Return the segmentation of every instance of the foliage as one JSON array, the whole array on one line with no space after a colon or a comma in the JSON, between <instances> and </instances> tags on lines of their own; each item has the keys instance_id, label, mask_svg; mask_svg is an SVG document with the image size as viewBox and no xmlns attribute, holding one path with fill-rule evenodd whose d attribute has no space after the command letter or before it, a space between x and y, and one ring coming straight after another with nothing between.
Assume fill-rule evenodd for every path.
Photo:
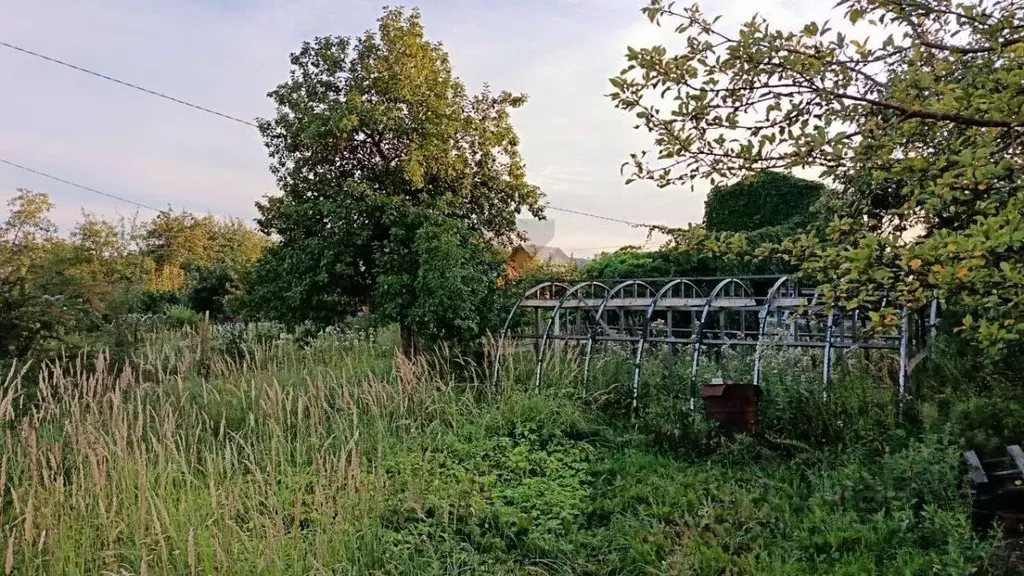
<instances>
[{"instance_id":1,"label":"foliage","mask_svg":"<svg viewBox=\"0 0 1024 576\"><path fill-rule=\"evenodd\" d=\"M732 185L715 187L709 193L705 202L704 227L710 232L750 232L762 229L787 226L796 231L807 227L815 221L812 208L822 196L825 186L821 183L798 178L786 173L764 171Z\"/></svg>"},{"instance_id":2,"label":"foliage","mask_svg":"<svg viewBox=\"0 0 1024 576\"><path fill-rule=\"evenodd\" d=\"M269 238L256 232L237 219L219 220L210 215L201 217L185 212L175 213L165 210L145 226L140 239L143 251L152 258L155 267L148 286L153 291L182 291L186 288L188 268L210 268L219 264L237 271L251 266L270 244Z\"/></svg>"},{"instance_id":3,"label":"foliage","mask_svg":"<svg viewBox=\"0 0 1024 576\"><path fill-rule=\"evenodd\" d=\"M158 314L163 313L169 307L187 305L183 293L169 291L165 292L148 290L144 290L139 294L135 304L135 312L141 314Z\"/></svg>"},{"instance_id":4,"label":"foliage","mask_svg":"<svg viewBox=\"0 0 1024 576\"><path fill-rule=\"evenodd\" d=\"M666 186L705 177L715 184L766 169L814 168L840 186L836 217L823 237L809 234L783 245L778 251L801 265L806 274L825 282L824 292L852 308L886 289L899 301L916 306L937 290L946 304L970 308L962 327L992 353L1020 341L1024 306L1017 296L1024 288L1024 194L1017 176L1021 169L1022 94L1019 89L1024 73L1024 12L1016 2L843 0L843 24L814 23L789 30L772 26L762 17L751 18L737 34L724 30L696 6L679 10L664 0L652 0L644 11L654 23L669 23L686 42L680 52L672 54L663 46L628 50L626 68L611 80L616 107L632 112L655 137L656 153L632 155L633 178L649 179ZM923 233L911 242L902 234L910 229Z\"/></svg>"},{"instance_id":5,"label":"foliage","mask_svg":"<svg viewBox=\"0 0 1024 576\"><path fill-rule=\"evenodd\" d=\"M123 217L113 223L86 212L82 212L82 218L71 231L69 241L61 243L50 250L47 259L49 269L45 272L47 292L81 300L106 320L134 311L135 302L154 269L152 260L139 250L137 239L141 225L136 221L127 222Z\"/></svg>"},{"instance_id":6,"label":"foliage","mask_svg":"<svg viewBox=\"0 0 1024 576\"><path fill-rule=\"evenodd\" d=\"M877 444L844 444L831 435L813 447L801 447L803 429L776 425L827 411L809 420L820 426L840 413L795 389L801 379L772 381L765 394L789 396L766 415L772 439L720 438L705 445L668 451L637 430L636 423L602 410L599 395L582 397L568 383L537 393L528 369L524 378L508 382L500 399L479 393L445 369L451 358L396 358L394 340L341 344L339 335L323 333L303 348L268 326L214 329L213 356L203 360L200 331L147 332L135 353L139 364L123 374L101 361L85 387L75 366L48 366L32 410L5 410L3 420L17 431L1 448L6 465L0 472L12 513L3 516L8 572L99 573L380 573L719 574L1011 573L995 541L971 534L968 503L959 495L957 438L966 431L944 426L945 407L923 403L920 411L936 410L928 423L876 429ZM842 414L848 430L872 430L875 418L859 406ZM19 398L25 385L16 379L2 384L0 398ZM951 383L939 392L970 397L969 387ZM597 382L600 391L616 387L614 379Z\"/></svg>"},{"instance_id":7,"label":"foliage","mask_svg":"<svg viewBox=\"0 0 1024 576\"><path fill-rule=\"evenodd\" d=\"M373 310L379 321L400 323L418 337L418 345L430 347L442 344L461 346L478 339L488 330L497 330L497 320L494 310L498 279L503 263L500 253L492 246L483 242L464 225L455 220L426 216L426 221L411 227L397 227L392 230L392 242L397 246L412 245L411 253L393 252L378 258L377 289L373 299L380 304ZM411 241L401 236L411 231L415 234Z\"/></svg>"},{"instance_id":8,"label":"foliage","mask_svg":"<svg viewBox=\"0 0 1024 576\"><path fill-rule=\"evenodd\" d=\"M616 252L603 254L585 264L581 271L581 276L592 279L611 279L728 276L781 273L789 271L791 267L769 261L749 262L723 257L702 249L690 249L685 243L683 236L702 233L695 229L684 232L677 232L671 244L659 250L644 252L631 249L622 249ZM748 238L761 238L769 228L746 236Z\"/></svg>"},{"instance_id":9,"label":"foliage","mask_svg":"<svg viewBox=\"0 0 1024 576\"><path fill-rule=\"evenodd\" d=\"M399 292L440 287L421 266L416 244L434 233L418 231L432 217L452 219L473 236L473 243L509 244L516 236L516 215L524 208L540 217L540 192L527 182L509 112L525 104L525 97L509 93L468 95L463 84L453 75L446 51L426 39L418 10L385 9L376 29L357 38L324 37L305 43L291 58L291 77L269 94L277 105L276 117L259 123L282 194L259 204L261 230L281 238L255 267L250 287L253 303L273 318L290 323L310 321L323 325L335 323L362 306L385 308L407 331L431 325L422 314L448 312L426 301L440 302L444 294L401 293L398 300L422 304L416 310L377 298L395 298ZM439 317L443 332L467 319Z\"/></svg>"},{"instance_id":10,"label":"foliage","mask_svg":"<svg viewBox=\"0 0 1024 576\"><path fill-rule=\"evenodd\" d=\"M55 207L46 194L22 190L9 201L10 215L0 227L0 360L16 358L44 360L94 346L125 317L134 314L161 314L170 306L191 304L199 312L210 311L215 319L226 316L225 300L236 292L235 277L244 273L269 240L239 222L165 212L149 222L121 218L110 222L86 211L65 238L60 237L48 214Z\"/></svg>"},{"instance_id":11,"label":"foliage","mask_svg":"<svg viewBox=\"0 0 1024 576\"><path fill-rule=\"evenodd\" d=\"M500 279L499 283L505 292L513 293L517 299L525 291L543 282L552 281L570 282L583 279L582 267L575 264L549 262L539 262L524 269L518 269L510 270L507 266L504 274Z\"/></svg>"},{"instance_id":12,"label":"foliage","mask_svg":"<svg viewBox=\"0 0 1024 576\"><path fill-rule=\"evenodd\" d=\"M207 267L193 267L189 272L189 289L186 297L189 307L193 310L209 314L211 319L222 320L228 317L228 300L240 290L237 274L231 266L224 264Z\"/></svg>"},{"instance_id":13,"label":"foliage","mask_svg":"<svg viewBox=\"0 0 1024 576\"><path fill-rule=\"evenodd\" d=\"M53 206L47 195L20 189L17 195L8 201L9 217L0 227L0 360L35 356L59 351L60 342L67 337L77 323L88 324L96 320L87 308L77 300L47 293L47 282L59 277L60 272L47 266L47 253L60 245L56 237L56 227L47 215Z\"/></svg>"},{"instance_id":14,"label":"foliage","mask_svg":"<svg viewBox=\"0 0 1024 576\"><path fill-rule=\"evenodd\" d=\"M175 328L190 327L198 326L203 320L203 316L198 312L186 306L170 306L164 312L168 325Z\"/></svg>"}]
</instances>

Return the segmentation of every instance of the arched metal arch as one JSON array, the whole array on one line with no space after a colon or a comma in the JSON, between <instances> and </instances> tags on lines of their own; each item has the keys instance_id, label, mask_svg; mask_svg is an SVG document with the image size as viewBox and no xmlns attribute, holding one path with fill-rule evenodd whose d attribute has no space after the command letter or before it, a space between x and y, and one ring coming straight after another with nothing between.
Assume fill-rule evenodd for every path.
<instances>
[{"instance_id":1,"label":"arched metal arch","mask_svg":"<svg viewBox=\"0 0 1024 576\"><path fill-rule=\"evenodd\" d=\"M646 311L644 325L634 361L634 369L632 387L633 396L632 401L633 408L636 408L638 395L639 379L642 366L643 355L650 332L650 327L654 312L659 302L666 294L670 294L672 289L677 286L690 286L696 294L703 298L703 293L696 285L686 279L677 279L667 284L657 293ZM707 300L704 307L707 308Z\"/></svg>"},{"instance_id":2,"label":"arched metal arch","mask_svg":"<svg viewBox=\"0 0 1024 576\"><path fill-rule=\"evenodd\" d=\"M753 381L754 385L760 385L761 358L764 345L764 336L771 310L782 289L787 283L794 287L798 288L791 276L784 276L777 281L770 290L759 314L758 341L755 348L755 355ZM831 379L833 341L835 330L835 322L842 319L841 313L837 317L837 309L831 308L827 317L826 324L823 359L823 381L826 388ZM808 308L813 309L818 299L818 294L814 293ZM793 322L794 331L799 318L794 318L789 322ZM823 390L823 394L827 395L827 388Z\"/></svg>"},{"instance_id":3,"label":"arched metal arch","mask_svg":"<svg viewBox=\"0 0 1024 576\"><path fill-rule=\"evenodd\" d=\"M777 281L771 288L759 313L758 341L755 350L753 384L756 386L760 385L760 377L761 357L764 344L763 337L766 331L768 320L772 306L783 286L787 283L793 285L793 278L789 276L784 276Z\"/></svg>"},{"instance_id":4,"label":"arched metal arch","mask_svg":"<svg viewBox=\"0 0 1024 576\"><path fill-rule=\"evenodd\" d=\"M535 382L535 386L540 389L543 367L543 362L547 344L550 338L550 333L555 320L561 309L570 296L577 293L581 290L588 287L598 287L604 289L606 297L604 301L607 302L607 295L610 289L604 283L593 281L580 283L575 285L566 292L555 306L549 319L542 337L537 359Z\"/></svg>"},{"instance_id":5,"label":"arched metal arch","mask_svg":"<svg viewBox=\"0 0 1024 576\"><path fill-rule=\"evenodd\" d=\"M695 333L695 341L693 345L693 360L691 370L691 379L695 379L699 365L701 345L705 325L713 302L718 298L720 293L729 285L735 284L740 286L748 296L753 296L753 290L741 281L735 278L730 278L720 282L714 289L707 299L705 303L701 318ZM693 398L690 399L692 404Z\"/></svg>"},{"instance_id":6,"label":"arched metal arch","mask_svg":"<svg viewBox=\"0 0 1024 576\"><path fill-rule=\"evenodd\" d=\"M612 298L623 290L631 286L641 286L647 289L650 294L656 291L648 284L640 280L629 280L618 284L609 291L596 312L596 318L600 321L606 309L608 303ZM583 371L583 384L585 390L589 381L589 369L593 345L596 338L597 327L595 329L587 343Z\"/></svg>"},{"instance_id":7,"label":"arched metal arch","mask_svg":"<svg viewBox=\"0 0 1024 576\"><path fill-rule=\"evenodd\" d=\"M569 291L571 287L567 284L559 282L546 282L528 289L516 303L509 314L503 326L499 336L498 348L495 353L493 382L496 392L498 384L500 368L500 360L503 351L508 329L519 310L523 302L543 289L548 287L555 288L562 288Z\"/></svg>"}]
</instances>

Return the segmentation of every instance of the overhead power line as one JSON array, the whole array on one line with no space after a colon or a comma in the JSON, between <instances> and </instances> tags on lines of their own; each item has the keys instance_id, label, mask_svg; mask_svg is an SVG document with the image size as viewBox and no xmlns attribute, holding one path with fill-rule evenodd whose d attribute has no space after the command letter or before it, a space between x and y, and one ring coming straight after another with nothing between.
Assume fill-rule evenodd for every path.
<instances>
[{"instance_id":1,"label":"overhead power line","mask_svg":"<svg viewBox=\"0 0 1024 576\"><path fill-rule=\"evenodd\" d=\"M154 96L200 111L257 129L258 125L253 122L177 98L95 71L0 40L0 46L49 62L62 66ZM554 206L549 204L547 208L556 211L643 228L651 228L657 225L635 222L591 213ZM106 196L113 197L112 195L97 191L44 174L40 175ZM31 172L36 171L8 162L4 162ZM126 202L138 205L134 201L122 199ZM142 207L160 211L156 209L139 205Z\"/></svg>"},{"instance_id":2,"label":"overhead power line","mask_svg":"<svg viewBox=\"0 0 1024 576\"><path fill-rule=\"evenodd\" d=\"M96 194L137 206L137 207L158 212L163 212L160 209L126 198L101 191L75 182L63 179L58 177L5 159L0 156L0 163L4 164L68 185Z\"/></svg>"},{"instance_id":3,"label":"overhead power line","mask_svg":"<svg viewBox=\"0 0 1024 576\"><path fill-rule=\"evenodd\" d=\"M216 111L206 107L192 103L152 90L91 70L72 64L62 60L44 55L0 40L0 46L56 64L106 80L139 91L210 114L255 128L259 128L255 123L240 118Z\"/></svg>"},{"instance_id":4,"label":"overhead power line","mask_svg":"<svg viewBox=\"0 0 1024 576\"><path fill-rule=\"evenodd\" d=\"M624 243L616 245L589 247L583 247L561 248L564 252L568 252L604 250L617 250L627 246L636 247L643 249L647 248L655 240L649 239L641 244L634 244Z\"/></svg>"},{"instance_id":5,"label":"overhead power line","mask_svg":"<svg viewBox=\"0 0 1024 576\"><path fill-rule=\"evenodd\" d=\"M0 163L52 180L92 193L156 212L162 212L163 210L131 199L109 193L32 168L0 157ZM638 227L653 227L653 224L644 224L611 218L599 215L562 208L550 205L545 205L548 209L631 225ZM617 248L613 246L605 246L607 247L577 248L573 250L592 250L610 248ZM642 245L650 244L649 240Z\"/></svg>"},{"instance_id":6,"label":"overhead power line","mask_svg":"<svg viewBox=\"0 0 1024 576\"><path fill-rule=\"evenodd\" d=\"M634 227L647 228L652 228L660 225L642 223L614 218L606 216L565 208L558 207L547 203L546 208L551 210L573 214L597 219L629 225Z\"/></svg>"}]
</instances>

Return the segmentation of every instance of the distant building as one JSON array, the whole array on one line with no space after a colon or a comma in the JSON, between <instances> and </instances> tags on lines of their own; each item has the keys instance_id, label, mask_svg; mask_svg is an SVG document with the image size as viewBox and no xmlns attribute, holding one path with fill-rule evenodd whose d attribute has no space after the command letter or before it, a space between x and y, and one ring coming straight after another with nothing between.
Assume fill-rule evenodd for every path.
<instances>
[{"instance_id":1,"label":"distant building","mask_svg":"<svg viewBox=\"0 0 1024 576\"><path fill-rule=\"evenodd\" d=\"M568 266L577 265L577 259L572 258L559 248L547 246L538 246L531 244L521 244L513 249L507 258L507 276L511 278L519 277L531 268L542 265Z\"/></svg>"}]
</instances>

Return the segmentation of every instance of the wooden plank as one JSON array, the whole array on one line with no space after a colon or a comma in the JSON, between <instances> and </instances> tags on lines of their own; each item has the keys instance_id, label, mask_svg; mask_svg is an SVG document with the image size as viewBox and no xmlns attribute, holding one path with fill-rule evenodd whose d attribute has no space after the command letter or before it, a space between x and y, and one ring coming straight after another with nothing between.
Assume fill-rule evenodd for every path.
<instances>
[{"instance_id":1,"label":"wooden plank","mask_svg":"<svg viewBox=\"0 0 1024 576\"><path fill-rule=\"evenodd\" d=\"M775 299L772 303L772 310L779 308L782 309L792 309L810 305L812 299L808 298L781 297Z\"/></svg>"},{"instance_id":2,"label":"wooden plank","mask_svg":"<svg viewBox=\"0 0 1024 576\"><path fill-rule=\"evenodd\" d=\"M558 301L557 299L528 299L523 301L520 305L523 308L553 308L557 305Z\"/></svg>"},{"instance_id":3,"label":"wooden plank","mask_svg":"<svg viewBox=\"0 0 1024 576\"><path fill-rule=\"evenodd\" d=\"M988 479L979 459L974 451L963 451L963 457L967 464L970 470L972 483L975 485L986 484Z\"/></svg>"},{"instance_id":4,"label":"wooden plank","mask_svg":"<svg viewBox=\"0 0 1024 576\"><path fill-rule=\"evenodd\" d=\"M1024 452L1019 445L1011 445L1006 448L1009 455L1022 475L1024 475Z\"/></svg>"},{"instance_id":5,"label":"wooden plank","mask_svg":"<svg viewBox=\"0 0 1024 576\"><path fill-rule=\"evenodd\" d=\"M657 309L700 310L705 306L706 298L663 298L658 302ZM606 310L625 309L647 309L653 301L653 296L644 298L615 298L608 300ZM724 297L716 299L712 304L710 308L715 309L727 308L736 309L748 308L753 309L760 309L759 305L755 299L749 298ZM595 309L600 306L603 300L590 298L580 299L569 298L561 307L564 309L591 308ZM538 299L526 299L521 304L521 308L553 308L558 304L558 300Z\"/></svg>"},{"instance_id":6,"label":"wooden plank","mask_svg":"<svg viewBox=\"0 0 1024 576\"><path fill-rule=\"evenodd\" d=\"M924 359L929 356L932 347L928 345L920 351L909 361L907 369L907 374L913 373L917 365Z\"/></svg>"},{"instance_id":7,"label":"wooden plank","mask_svg":"<svg viewBox=\"0 0 1024 576\"><path fill-rule=\"evenodd\" d=\"M669 308L678 309L703 308L707 298L692 297L681 298L675 297L666 297L659 300L658 309L665 309ZM608 309L623 308L648 308L654 297L621 297L608 300ZM759 301L753 298L739 297L719 297L712 304L712 308L729 308L760 307ZM789 310L809 305L811 300L805 298L778 298L772 302L772 310ZM554 308L557 304L559 299L531 298L523 301L521 306L525 308ZM566 308L595 307L599 306L603 299L599 298L585 298L581 300L569 298L562 307Z\"/></svg>"}]
</instances>

